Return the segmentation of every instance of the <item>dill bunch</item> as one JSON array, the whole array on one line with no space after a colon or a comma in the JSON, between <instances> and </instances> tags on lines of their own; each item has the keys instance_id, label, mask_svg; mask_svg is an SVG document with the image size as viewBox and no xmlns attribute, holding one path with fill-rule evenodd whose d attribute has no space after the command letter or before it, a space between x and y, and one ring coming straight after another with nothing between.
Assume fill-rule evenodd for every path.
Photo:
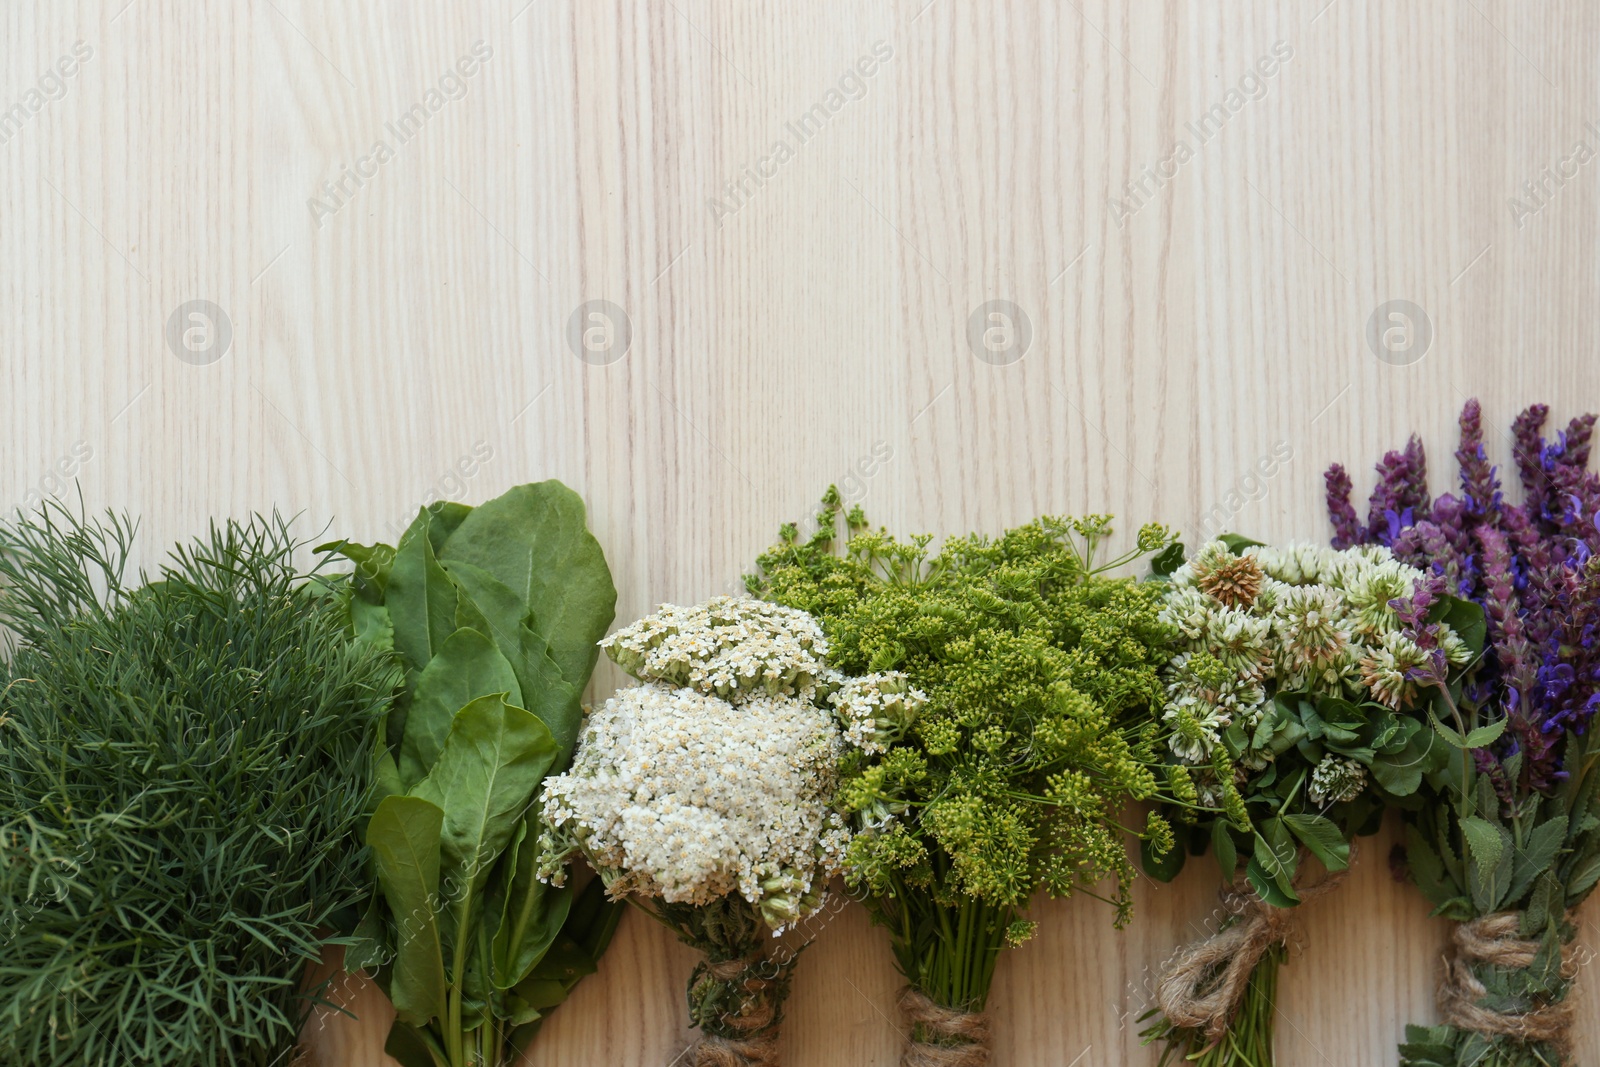
<instances>
[{"instance_id":1,"label":"dill bunch","mask_svg":"<svg viewBox=\"0 0 1600 1067\"><path fill-rule=\"evenodd\" d=\"M902 540L869 529L859 507L847 515L848 540L837 552L838 494L824 496L817 533L803 542L791 523L746 582L752 593L816 615L830 644L830 664L849 674L900 670L928 698L907 734L881 754L846 756L840 806L854 817L856 832L846 858L846 878L865 893L875 920L890 928L898 965L914 990L944 1007L978 1013L984 1006L1000 950L1032 935L1025 908L1038 889L1058 897L1080 892L1113 903L1118 927L1130 918L1130 886L1135 876L1118 818L1126 804L1158 794L1155 708L1163 697L1158 669L1168 660L1174 633L1161 619L1162 587L1106 573L1173 542L1159 525L1142 528L1134 552L1102 562L1095 555L1111 531L1109 517L1042 518L998 536L953 537L932 554L928 535ZM1172 846L1172 829L1156 816L1139 834L1158 853Z\"/></svg>"},{"instance_id":2,"label":"dill bunch","mask_svg":"<svg viewBox=\"0 0 1600 1067\"><path fill-rule=\"evenodd\" d=\"M125 518L88 519L56 507L0 529L0 619L14 637L0 676L0 933L0 1063L25 1067L143 1064L177 1067L285 1064L313 998L299 989L339 912L360 900L365 860L356 832L370 780L370 757L399 674L382 655L346 637L342 616L294 564L298 543L279 516L213 526L207 536L173 551L154 582L129 584L129 555L136 528Z\"/></svg>"}]
</instances>

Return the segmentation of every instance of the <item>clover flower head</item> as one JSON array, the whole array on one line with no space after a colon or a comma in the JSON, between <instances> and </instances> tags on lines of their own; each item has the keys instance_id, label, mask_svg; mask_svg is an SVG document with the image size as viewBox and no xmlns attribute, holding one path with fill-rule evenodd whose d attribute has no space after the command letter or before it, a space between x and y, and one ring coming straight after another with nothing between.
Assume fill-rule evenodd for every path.
<instances>
[{"instance_id":1,"label":"clover flower head","mask_svg":"<svg viewBox=\"0 0 1600 1067\"><path fill-rule=\"evenodd\" d=\"M1366 786L1367 773L1364 767L1356 760L1328 754L1313 769L1307 795L1311 801L1318 804L1344 802L1356 799Z\"/></svg>"},{"instance_id":2,"label":"clover flower head","mask_svg":"<svg viewBox=\"0 0 1600 1067\"><path fill-rule=\"evenodd\" d=\"M1390 632L1384 634L1379 645L1369 649L1359 665L1361 683L1370 689L1375 700L1397 710L1409 703L1416 693L1417 685L1411 674L1413 670L1424 665L1428 654L1402 633Z\"/></svg>"}]
</instances>

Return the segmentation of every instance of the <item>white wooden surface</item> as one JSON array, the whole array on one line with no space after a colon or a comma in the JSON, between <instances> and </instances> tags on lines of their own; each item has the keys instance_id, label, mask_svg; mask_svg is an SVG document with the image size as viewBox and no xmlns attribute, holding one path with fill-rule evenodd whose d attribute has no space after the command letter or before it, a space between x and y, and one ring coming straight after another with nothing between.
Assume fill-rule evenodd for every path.
<instances>
[{"instance_id":1,"label":"white wooden surface","mask_svg":"<svg viewBox=\"0 0 1600 1067\"><path fill-rule=\"evenodd\" d=\"M1562 418L1600 404L1596 133L1600 10L1582 0L1147 2L805 2L504 0L445 4L110 0L0 7L0 350L6 363L1 495L19 504L79 482L86 502L142 514L145 561L216 516L278 506L358 539L391 538L431 495L478 501L521 481L558 476L584 493L620 588L620 617L730 589L783 520L801 518L829 481L844 481L876 520L902 530L995 530L1043 511L1106 511L1198 529L1205 519L1273 538L1324 537L1319 472L1336 457L1361 469L1415 428L1447 469L1454 413L1473 394L1500 428L1525 401L1548 399ZM1211 911L1211 874L1198 864L1172 888L1141 888L1135 926L1117 935L1103 906L1087 900L1041 905L1041 937L1002 964L994 994L1000 1065L1154 1063L1135 1035L1145 973ZM1443 926L1386 869L1387 836L1367 848L1347 888L1306 915L1302 952L1284 974L1280 1064L1388 1063L1406 1020L1428 1020ZM681 991L692 957L637 918L542 1036L531 1064L666 1065L685 1047ZM895 1063L894 975L885 943L856 910L828 924L802 965L784 1034L793 1067ZM1419 363L1382 363L1364 341L1369 316L1391 298L1424 308L1433 342ZM609 300L626 314L631 343L614 363L582 362L566 343L568 319L589 300ZM378 1065L384 1006L359 992L360 1023L331 1021L314 1036L318 1064ZM164 337L175 308L211 300L232 327L228 350L205 366L178 359ZM967 320L989 300L1011 301L1027 316L1032 340L1019 362L975 359ZM1585 1059L1600 1054L1600 982L1584 979ZM388 127L418 103L427 119L405 140ZM481 40L471 75L430 89ZM1189 126L1220 104L1202 139Z\"/></svg>"}]
</instances>

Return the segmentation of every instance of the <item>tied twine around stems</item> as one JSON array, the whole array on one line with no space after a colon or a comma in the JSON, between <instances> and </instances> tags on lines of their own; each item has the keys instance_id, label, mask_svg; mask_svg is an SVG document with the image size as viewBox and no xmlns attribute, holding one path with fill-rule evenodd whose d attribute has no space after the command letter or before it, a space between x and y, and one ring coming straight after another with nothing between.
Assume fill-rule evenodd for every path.
<instances>
[{"instance_id":1,"label":"tied twine around stems","mask_svg":"<svg viewBox=\"0 0 1600 1067\"><path fill-rule=\"evenodd\" d=\"M1155 993L1160 1009L1172 1027L1203 1032L1209 1044L1222 1040L1242 1004L1251 976L1269 947L1289 941L1294 929L1294 908L1279 908L1265 902L1243 883L1235 883L1219 892L1224 908L1238 920L1180 951L1163 970ZM1302 904L1334 889L1344 880L1340 871L1307 888L1296 887Z\"/></svg>"},{"instance_id":2,"label":"tied twine around stems","mask_svg":"<svg viewBox=\"0 0 1600 1067\"><path fill-rule=\"evenodd\" d=\"M1453 935L1453 957L1446 959L1445 974L1437 996L1444 1020L1451 1025L1489 1037L1504 1036L1526 1043L1548 1043L1564 1061L1570 1056L1575 1003L1565 999L1522 1012L1502 1012L1480 1005L1488 990L1473 972L1473 964L1486 964L1506 970L1524 970L1533 964L1541 948L1540 940L1522 938L1519 913L1501 911L1457 926ZM1562 947L1560 969L1561 978L1570 979L1577 973L1578 963L1571 942Z\"/></svg>"},{"instance_id":3,"label":"tied twine around stems","mask_svg":"<svg viewBox=\"0 0 1600 1067\"><path fill-rule=\"evenodd\" d=\"M908 986L901 993L898 1008L924 1040L913 1039L902 1054L901 1067L986 1067L990 1060L991 1021L986 1013L965 1011L939 1005L922 993Z\"/></svg>"},{"instance_id":4,"label":"tied twine around stems","mask_svg":"<svg viewBox=\"0 0 1600 1067\"><path fill-rule=\"evenodd\" d=\"M764 971L781 971L783 965L772 963L762 952L750 957L716 962L703 961L697 966L690 993L707 981L737 987L741 994L739 1012L722 1016L720 1026L735 1032L730 1035L704 1035L695 1049L693 1067L777 1067L778 979L765 976Z\"/></svg>"}]
</instances>

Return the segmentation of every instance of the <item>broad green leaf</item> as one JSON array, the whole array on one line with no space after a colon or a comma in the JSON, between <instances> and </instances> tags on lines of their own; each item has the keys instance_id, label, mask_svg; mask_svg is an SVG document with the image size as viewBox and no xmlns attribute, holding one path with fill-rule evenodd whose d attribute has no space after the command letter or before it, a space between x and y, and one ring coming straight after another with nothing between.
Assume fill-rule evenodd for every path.
<instances>
[{"instance_id":1,"label":"broad green leaf","mask_svg":"<svg viewBox=\"0 0 1600 1067\"><path fill-rule=\"evenodd\" d=\"M1462 819L1463 834L1473 855L1473 862L1468 865L1467 885L1475 907L1481 915L1499 909L1510 889L1513 871L1511 834L1504 828L1477 817ZM1490 845L1491 834L1494 844Z\"/></svg>"},{"instance_id":2,"label":"broad green leaf","mask_svg":"<svg viewBox=\"0 0 1600 1067\"><path fill-rule=\"evenodd\" d=\"M423 670L455 628L457 590L435 558L427 536L414 535L402 542L390 573L386 602L394 630L394 646L408 664L408 675Z\"/></svg>"},{"instance_id":3,"label":"broad green leaf","mask_svg":"<svg viewBox=\"0 0 1600 1067\"><path fill-rule=\"evenodd\" d=\"M1468 747L1466 739L1460 732L1446 725L1435 715L1430 712L1430 720L1434 729L1448 744L1458 749L1464 749Z\"/></svg>"},{"instance_id":4,"label":"broad green leaf","mask_svg":"<svg viewBox=\"0 0 1600 1067\"><path fill-rule=\"evenodd\" d=\"M346 948L343 965L346 972L355 973L367 970L374 970L390 961L394 951L389 942L389 934L384 914L384 899L380 892L372 892L360 919L352 935L353 943Z\"/></svg>"},{"instance_id":5,"label":"broad green leaf","mask_svg":"<svg viewBox=\"0 0 1600 1067\"><path fill-rule=\"evenodd\" d=\"M374 779L368 802L370 810L375 811L377 806L389 796L405 794L406 790L393 756L384 748L380 748L374 761Z\"/></svg>"},{"instance_id":6,"label":"broad green leaf","mask_svg":"<svg viewBox=\"0 0 1600 1067\"><path fill-rule=\"evenodd\" d=\"M435 803L444 811L442 838L442 880L453 913L486 878L493 863L506 846L517 824L533 802L535 793L556 755L555 745L542 721L526 710L507 704L500 694L478 697L460 709L430 774L413 789L413 795Z\"/></svg>"},{"instance_id":7,"label":"broad green leaf","mask_svg":"<svg viewBox=\"0 0 1600 1067\"><path fill-rule=\"evenodd\" d=\"M1185 557L1185 550L1181 542L1175 542L1151 558L1151 572L1154 576L1164 578L1168 577L1183 565Z\"/></svg>"},{"instance_id":8,"label":"broad green leaf","mask_svg":"<svg viewBox=\"0 0 1600 1067\"><path fill-rule=\"evenodd\" d=\"M1512 879L1507 896L1513 901L1520 898L1538 875L1551 866L1565 839L1567 820L1566 814L1559 814L1535 827L1528 835L1522 847L1515 849Z\"/></svg>"},{"instance_id":9,"label":"broad green leaf","mask_svg":"<svg viewBox=\"0 0 1600 1067\"><path fill-rule=\"evenodd\" d=\"M522 707L521 689L511 665L487 636L473 629L458 629L449 636L417 678L398 760L400 775L408 788L425 778L430 771L452 728L458 711L476 698L504 693L507 703Z\"/></svg>"},{"instance_id":10,"label":"broad green leaf","mask_svg":"<svg viewBox=\"0 0 1600 1067\"><path fill-rule=\"evenodd\" d=\"M1246 865L1246 880L1263 901L1275 907L1290 907L1299 904L1298 896L1284 891L1270 873L1253 856Z\"/></svg>"},{"instance_id":11,"label":"broad green leaf","mask_svg":"<svg viewBox=\"0 0 1600 1067\"><path fill-rule=\"evenodd\" d=\"M483 568L462 560L451 560L446 565L449 575L471 602L470 610L480 616L488 626L483 632L492 638L508 658L514 658L520 645L519 631L531 621L531 614L526 602L513 590Z\"/></svg>"},{"instance_id":12,"label":"broad green leaf","mask_svg":"<svg viewBox=\"0 0 1600 1067\"><path fill-rule=\"evenodd\" d=\"M394 627L387 608L381 605L371 604L358 597L353 597L350 604L352 627L356 638L381 649L393 651L394 647Z\"/></svg>"},{"instance_id":13,"label":"broad green leaf","mask_svg":"<svg viewBox=\"0 0 1600 1067\"><path fill-rule=\"evenodd\" d=\"M1330 820L1321 816L1306 814L1283 815L1283 822L1297 839L1320 860L1328 871L1340 871L1348 868L1350 846L1337 826Z\"/></svg>"},{"instance_id":14,"label":"broad green leaf","mask_svg":"<svg viewBox=\"0 0 1600 1067\"><path fill-rule=\"evenodd\" d=\"M436 556L441 551L444 544L474 508L457 502L442 500L429 505L425 509L428 515L428 535L431 546Z\"/></svg>"},{"instance_id":15,"label":"broad green leaf","mask_svg":"<svg viewBox=\"0 0 1600 1067\"><path fill-rule=\"evenodd\" d=\"M1443 862L1438 853L1414 826L1406 826L1406 856L1409 869L1420 891L1429 902L1437 905L1455 895L1459 890L1448 881Z\"/></svg>"},{"instance_id":16,"label":"broad green leaf","mask_svg":"<svg viewBox=\"0 0 1600 1067\"><path fill-rule=\"evenodd\" d=\"M1487 624L1484 612L1480 605L1472 601L1448 595L1437 601L1429 613L1429 621L1442 621L1448 624L1476 655L1482 652L1487 638Z\"/></svg>"},{"instance_id":17,"label":"broad green leaf","mask_svg":"<svg viewBox=\"0 0 1600 1067\"><path fill-rule=\"evenodd\" d=\"M595 876L577 895L562 929L563 935L571 938L582 947L592 959L597 960L605 953L627 907L624 901L611 899L607 894L603 880Z\"/></svg>"},{"instance_id":18,"label":"broad green leaf","mask_svg":"<svg viewBox=\"0 0 1600 1067\"><path fill-rule=\"evenodd\" d=\"M1490 745L1503 734L1507 724L1507 719L1500 719L1493 723L1473 729L1467 735L1465 739L1465 747L1470 749L1475 748L1480 748Z\"/></svg>"},{"instance_id":19,"label":"broad green leaf","mask_svg":"<svg viewBox=\"0 0 1600 1067\"><path fill-rule=\"evenodd\" d=\"M1237 872L1238 861L1237 848L1225 819L1220 818L1213 821L1212 836L1213 852L1226 881L1231 883Z\"/></svg>"},{"instance_id":20,"label":"broad green leaf","mask_svg":"<svg viewBox=\"0 0 1600 1067\"><path fill-rule=\"evenodd\" d=\"M534 617L533 630L548 642L550 655L568 683L580 690L586 685L598 655L598 644L614 617L616 594L601 548L586 526L586 514L581 497L556 480L518 486L472 510L446 542L440 558L446 565L462 561L483 568L518 595Z\"/></svg>"},{"instance_id":21,"label":"broad green leaf","mask_svg":"<svg viewBox=\"0 0 1600 1067\"><path fill-rule=\"evenodd\" d=\"M555 887L538 880L539 840L538 811L534 808L525 818L512 843L511 862L500 869L510 877L493 943L493 982L496 988L504 990L515 986L525 978L560 933L569 913L573 896L570 886Z\"/></svg>"},{"instance_id":22,"label":"broad green leaf","mask_svg":"<svg viewBox=\"0 0 1600 1067\"><path fill-rule=\"evenodd\" d=\"M1499 828L1485 820L1476 816L1469 816L1459 821L1463 837L1476 865L1486 870L1495 867L1499 862L1503 854L1504 844Z\"/></svg>"},{"instance_id":23,"label":"broad green leaf","mask_svg":"<svg viewBox=\"0 0 1600 1067\"><path fill-rule=\"evenodd\" d=\"M1479 913L1475 909L1471 899L1466 896L1456 896L1436 906L1430 913L1430 917L1440 917L1459 922L1468 922L1478 917Z\"/></svg>"},{"instance_id":24,"label":"broad green leaf","mask_svg":"<svg viewBox=\"0 0 1600 1067\"><path fill-rule=\"evenodd\" d=\"M446 813L438 806L418 797L390 796L379 805L367 828L367 843L372 849L378 883L388 904L398 935L389 993L400 1020L421 1026L445 1013L446 984L442 946L435 903L440 884L441 858L441 833Z\"/></svg>"},{"instance_id":25,"label":"broad green leaf","mask_svg":"<svg viewBox=\"0 0 1600 1067\"><path fill-rule=\"evenodd\" d=\"M1520 931L1523 937L1530 937L1543 929L1549 921L1553 908L1560 905L1566 894L1560 882L1552 872L1545 872L1536 881L1520 919Z\"/></svg>"},{"instance_id":26,"label":"broad green leaf","mask_svg":"<svg viewBox=\"0 0 1600 1067\"><path fill-rule=\"evenodd\" d=\"M367 596L372 603L380 602L384 594L395 552L394 548L385 544L366 546L346 540L326 543L315 547L313 551L319 554L335 554L343 556L355 564L354 575L359 596Z\"/></svg>"},{"instance_id":27,"label":"broad green leaf","mask_svg":"<svg viewBox=\"0 0 1600 1067\"><path fill-rule=\"evenodd\" d=\"M397 1018L391 1027L383 1051L405 1067L448 1067L448 1056L435 1038L425 1030L412 1026Z\"/></svg>"},{"instance_id":28,"label":"broad green leaf","mask_svg":"<svg viewBox=\"0 0 1600 1067\"><path fill-rule=\"evenodd\" d=\"M453 562L448 573L489 625L488 634L511 663L516 673L526 703L522 705L544 721L559 746L558 766L564 765L574 746L581 727L581 685L575 686L565 679L558 664L550 657L548 641L533 631L524 621L528 616L525 606L511 590L487 571L468 563Z\"/></svg>"},{"instance_id":29,"label":"broad green leaf","mask_svg":"<svg viewBox=\"0 0 1600 1067\"><path fill-rule=\"evenodd\" d=\"M1413 730L1404 747L1398 753L1375 756L1370 765L1372 776L1379 787L1394 797L1405 797L1414 794L1420 786L1424 775L1442 768L1448 758L1448 751L1438 735L1420 727Z\"/></svg>"},{"instance_id":30,"label":"broad green leaf","mask_svg":"<svg viewBox=\"0 0 1600 1067\"><path fill-rule=\"evenodd\" d=\"M1221 535L1216 539L1225 544L1234 555L1242 554L1248 547L1264 547L1264 543L1236 533L1229 532Z\"/></svg>"},{"instance_id":31,"label":"broad green leaf","mask_svg":"<svg viewBox=\"0 0 1600 1067\"><path fill-rule=\"evenodd\" d=\"M1284 895L1292 899L1298 899L1293 886L1298 860L1297 852L1290 834L1280 818L1271 818L1262 823L1259 831L1255 836L1253 860L1275 883Z\"/></svg>"},{"instance_id":32,"label":"broad green leaf","mask_svg":"<svg viewBox=\"0 0 1600 1067\"><path fill-rule=\"evenodd\" d=\"M1600 853L1590 855L1575 866L1571 874L1567 889L1567 907L1575 907L1600 879Z\"/></svg>"}]
</instances>

